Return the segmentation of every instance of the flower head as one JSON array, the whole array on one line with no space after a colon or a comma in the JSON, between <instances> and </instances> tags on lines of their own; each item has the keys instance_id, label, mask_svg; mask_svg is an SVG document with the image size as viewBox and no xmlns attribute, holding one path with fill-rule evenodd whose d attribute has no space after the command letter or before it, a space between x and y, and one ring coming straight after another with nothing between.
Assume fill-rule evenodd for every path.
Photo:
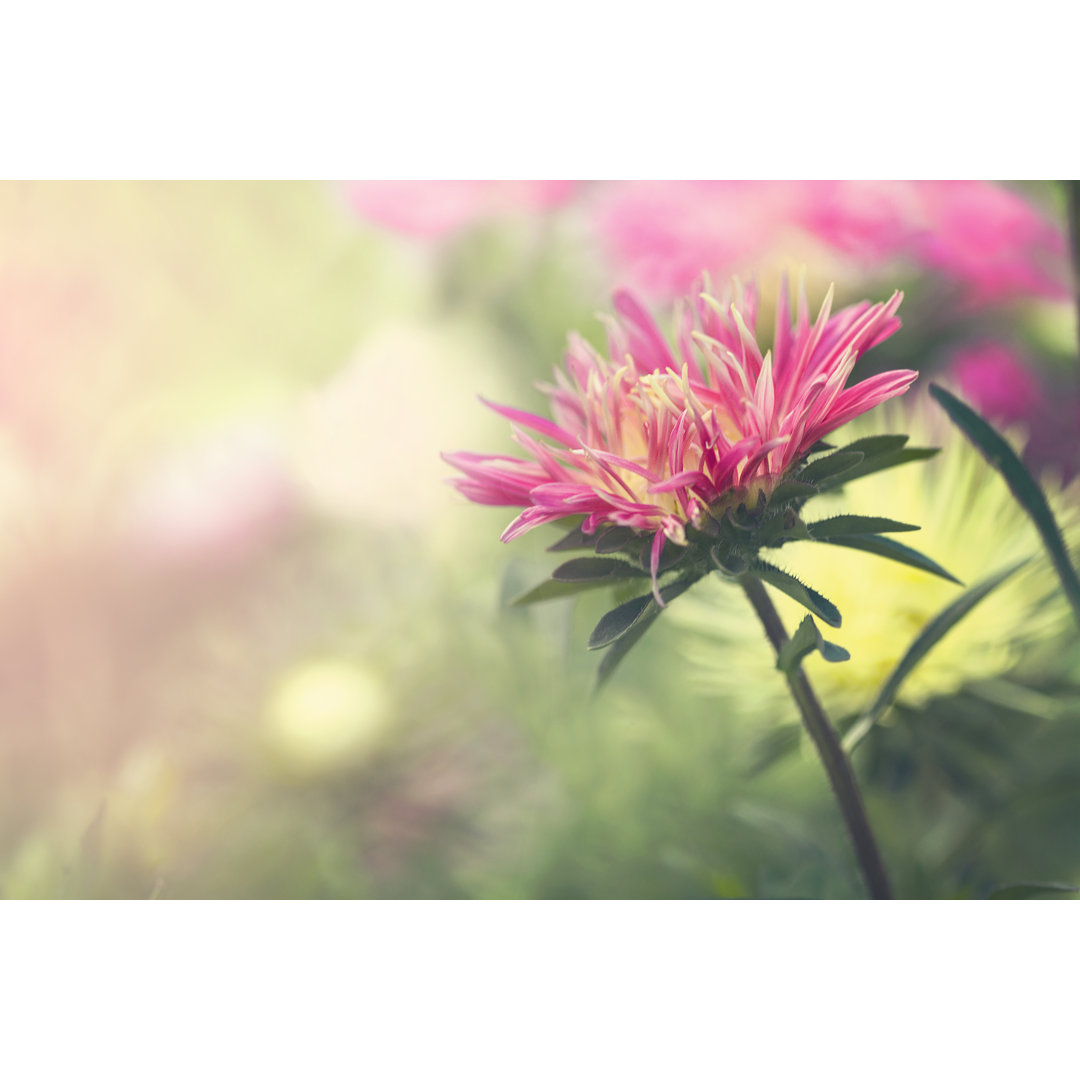
<instances>
[{"instance_id":1,"label":"flower head","mask_svg":"<svg viewBox=\"0 0 1080 1080\"><path fill-rule=\"evenodd\" d=\"M574 335L553 386L546 387L552 419L500 405L490 406L514 424L513 436L529 458L458 453L443 458L465 475L454 483L463 494L477 503L525 507L501 536L506 542L541 524L583 514L582 533L592 534L603 525L625 526L652 536L651 565L655 594L657 569L665 541L686 545L686 526L707 527L708 516L767 497L821 438L856 416L907 389L917 372L887 371L849 388L845 385L860 355L898 330L899 292L882 304L859 303L831 314L832 290L812 323L802 288L793 321L786 282L781 287L772 349L763 355L755 335L757 291L736 284L732 298L720 301L703 288L679 306L675 347L667 342L652 318L629 292L615 293L616 317L609 321L607 358Z\"/></svg>"}]
</instances>

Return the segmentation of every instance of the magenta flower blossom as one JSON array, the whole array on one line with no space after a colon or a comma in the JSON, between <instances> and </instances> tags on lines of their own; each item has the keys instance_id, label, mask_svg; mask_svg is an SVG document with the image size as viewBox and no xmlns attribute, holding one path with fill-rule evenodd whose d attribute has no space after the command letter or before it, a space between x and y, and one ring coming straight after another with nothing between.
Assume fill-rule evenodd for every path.
<instances>
[{"instance_id":1,"label":"magenta flower blossom","mask_svg":"<svg viewBox=\"0 0 1080 1080\"><path fill-rule=\"evenodd\" d=\"M779 296L773 349L763 355L753 334L757 308L756 290L737 286L731 302L722 302L703 290L680 305L674 349L664 338L653 319L630 293L620 290L613 299L618 317L609 323L607 358L576 336L571 336L563 370L555 370L555 385L546 387L553 419L485 402L513 423L513 436L528 458L459 452L443 458L465 476L454 481L461 493L477 503L525 507L501 536L506 542L539 525L583 514L582 532L590 535L603 525L624 525L652 537L651 562L654 595L660 603L656 574L665 541L686 545L686 526L703 527L707 515L766 497L821 438L880 402L904 392L918 373L905 370L882 373L846 389L845 385L860 355L898 330L899 292L884 303L861 302L831 316L831 289L815 322L811 322L802 288L793 326L786 281Z\"/></svg>"}]
</instances>

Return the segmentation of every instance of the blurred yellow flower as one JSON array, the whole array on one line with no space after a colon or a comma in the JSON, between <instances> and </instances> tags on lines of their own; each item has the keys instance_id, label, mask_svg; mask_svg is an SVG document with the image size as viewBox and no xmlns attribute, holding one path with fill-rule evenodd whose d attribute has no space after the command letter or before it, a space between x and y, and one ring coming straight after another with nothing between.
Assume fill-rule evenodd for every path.
<instances>
[{"instance_id":1,"label":"blurred yellow flower","mask_svg":"<svg viewBox=\"0 0 1080 1080\"><path fill-rule=\"evenodd\" d=\"M319 774L356 764L376 746L384 734L392 717L389 694L384 681L374 672L351 661L328 658L309 661L287 672L269 699L266 710L266 735L269 747L286 771L303 776Z\"/></svg>"}]
</instances>

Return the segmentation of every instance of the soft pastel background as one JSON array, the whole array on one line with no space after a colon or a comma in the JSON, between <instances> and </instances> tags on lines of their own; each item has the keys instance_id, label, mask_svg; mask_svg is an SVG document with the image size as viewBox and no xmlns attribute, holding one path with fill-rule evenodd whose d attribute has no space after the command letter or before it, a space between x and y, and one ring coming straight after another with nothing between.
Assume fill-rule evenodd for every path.
<instances>
[{"instance_id":1,"label":"soft pastel background","mask_svg":"<svg viewBox=\"0 0 1080 1080\"><path fill-rule=\"evenodd\" d=\"M925 394L930 378L944 379L1022 443L1075 538L1080 376L1061 192L1050 184L410 183L0 183L0 889L5 897L851 897L863 894L837 810L756 627L734 597L701 593L659 623L599 696L590 693L598 657L583 647L603 597L511 609L505 602L555 566L543 529L504 548L497 538L514 511L470 506L447 485L440 450L509 451L507 428L476 396L534 408L571 328L600 345L611 288L630 283L661 318L700 270L758 278L765 294L763 332L779 271L805 265L812 308L835 280L840 303L906 290L902 332L866 359L863 375L893 365L926 372L887 426L946 447L933 466L907 465L875 493L877 512L927 525L912 541L970 584L1039 545L1000 484L937 417ZM855 755L872 817L901 897L975 897L1012 880L1080 882L1080 647L1052 580L1038 566L975 615ZM839 719L857 710L917 629L953 596L943 583L914 584L851 552L811 581L843 604L851 673L808 662Z\"/></svg>"}]
</instances>

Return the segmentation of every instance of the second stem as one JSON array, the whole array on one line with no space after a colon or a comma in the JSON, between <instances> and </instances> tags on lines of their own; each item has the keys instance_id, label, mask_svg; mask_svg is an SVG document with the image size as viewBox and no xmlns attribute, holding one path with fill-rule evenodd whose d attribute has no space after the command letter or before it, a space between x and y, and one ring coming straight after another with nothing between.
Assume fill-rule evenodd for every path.
<instances>
[{"instance_id":1,"label":"second stem","mask_svg":"<svg viewBox=\"0 0 1080 1080\"><path fill-rule=\"evenodd\" d=\"M872 899L893 899L893 894L851 765L843 750L837 735L816 697L800 665L796 665L787 675L788 683L804 724L821 758L851 838L863 876ZM778 614L761 581L752 577L744 577L742 585L778 656L789 638Z\"/></svg>"}]
</instances>

